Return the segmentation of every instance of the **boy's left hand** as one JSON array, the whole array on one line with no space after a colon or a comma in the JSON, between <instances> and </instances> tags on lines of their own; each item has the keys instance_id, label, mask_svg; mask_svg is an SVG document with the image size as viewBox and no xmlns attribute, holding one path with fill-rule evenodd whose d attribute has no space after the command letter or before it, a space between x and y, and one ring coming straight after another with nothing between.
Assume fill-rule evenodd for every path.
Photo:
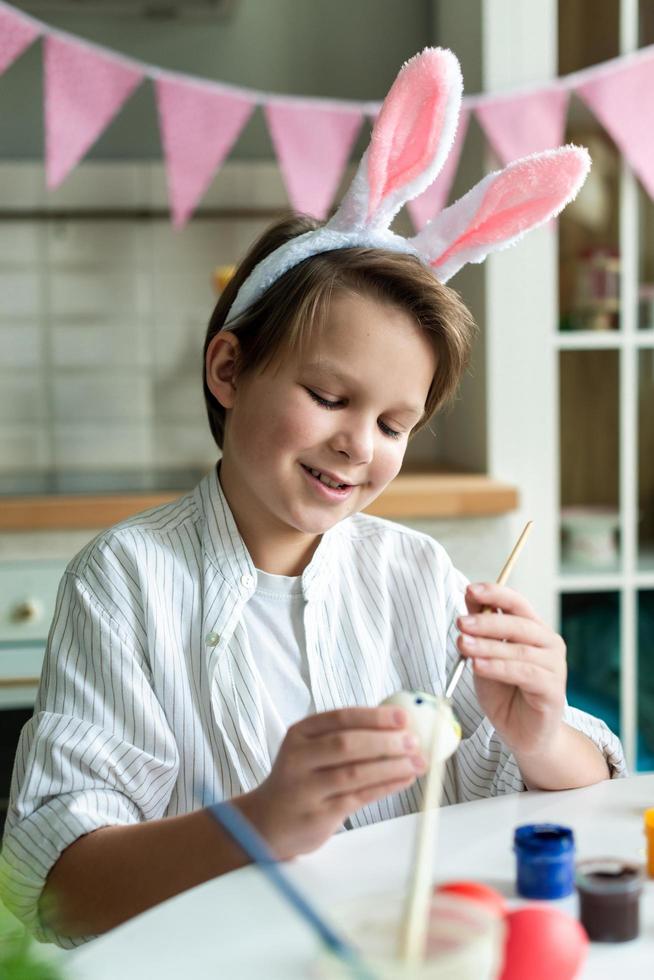
<instances>
[{"instance_id":1,"label":"boy's left hand","mask_svg":"<svg viewBox=\"0 0 654 980\"><path fill-rule=\"evenodd\" d=\"M522 596L506 586L485 583L468 586L465 597L469 615L457 618L457 625L462 632L456 643L461 655L473 659L476 692L482 709L497 731L503 741L512 752L526 755L543 752L560 729L565 701L566 674L566 649L563 639L541 620Z\"/></svg>"}]
</instances>

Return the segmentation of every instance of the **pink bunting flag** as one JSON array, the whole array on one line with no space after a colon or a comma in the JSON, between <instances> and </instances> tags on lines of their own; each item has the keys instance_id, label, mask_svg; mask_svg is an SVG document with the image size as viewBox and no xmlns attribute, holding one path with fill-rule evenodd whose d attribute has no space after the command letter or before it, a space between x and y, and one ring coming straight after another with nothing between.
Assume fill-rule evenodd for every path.
<instances>
[{"instance_id":1,"label":"pink bunting flag","mask_svg":"<svg viewBox=\"0 0 654 980\"><path fill-rule=\"evenodd\" d=\"M29 20L13 10L3 7L0 11L0 75L34 42L41 32L39 28Z\"/></svg>"},{"instance_id":2,"label":"pink bunting flag","mask_svg":"<svg viewBox=\"0 0 654 980\"><path fill-rule=\"evenodd\" d=\"M363 112L359 110L336 109L294 102L285 103L274 101L264 108L271 137L287 192L294 209L321 219L326 217L337 190L353 144L362 123Z\"/></svg>"},{"instance_id":3,"label":"pink bunting flag","mask_svg":"<svg viewBox=\"0 0 654 980\"><path fill-rule=\"evenodd\" d=\"M453 183L455 178L468 126L469 118L469 111L462 106L459 117L457 129L453 145L441 171L429 187L406 205L415 229L418 232L445 207Z\"/></svg>"},{"instance_id":4,"label":"pink bunting flag","mask_svg":"<svg viewBox=\"0 0 654 980\"><path fill-rule=\"evenodd\" d=\"M156 81L156 93L162 140L165 155L168 190L174 225L179 228L186 223L217 170L248 120L256 104L254 98L219 90L215 87L164 76Z\"/></svg>"},{"instance_id":5,"label":"pink bunting flag","mask_svg":"<svg viewBox=\"0 0 654 980\"><path fill-rule=\"evenodd\" d=\"M68 41L52 35L45 38L44 65L46 168L47 184L51 190L59 186L109 124L143 78L143 73L119 59L97 51L88 46Z\"/></svg>"},{"instance_id":6,"label":"pink bunting flag","mask_svg":"<svg viewBox=\"0 0 654 980\"><path fill-rule=\"evenodd\" d=\"M650 196L654 200L654 121L652 109L652 94L654 90L654 54L650 53L627 66L608 71L576 88L577 92L611 136Z\"/></svg>"},{"instance_id":7,"label":"pink bunting flag","mask_svg":"<svg viewBox=\"0 0 654 980\"><path fill-rule=\"evenodd\" d=\"M564 141L566 117L569 93L563 88L549 88L527 94L484 102L476 107L476 115L491 146L504 166L517 159L557 147Z\"/></svg>"}]
</instances>

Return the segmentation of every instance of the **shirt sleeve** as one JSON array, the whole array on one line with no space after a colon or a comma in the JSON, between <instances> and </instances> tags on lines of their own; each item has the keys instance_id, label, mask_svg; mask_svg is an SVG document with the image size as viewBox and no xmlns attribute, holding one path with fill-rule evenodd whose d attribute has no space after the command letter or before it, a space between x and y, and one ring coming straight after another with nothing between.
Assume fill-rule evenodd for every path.
<instances>
[{"instance_id":1,"label":"shirt sleeve","mask_svg":"<svg viewBox=\"0 0 654 980\"><path fill-rule=\"evenodd\" d=\"M492 725L483 714L476 695L472 669L467 665L453 695L454 710L462 726L463 738L457 751L449 764L458 803L507 793L523 791L527 788L515 758L503 743ZM628 775L621 743L604 722L582 711L565 704L563 720L593 741L605 758L612 778ZM453 602L453 613L448 630L447 651L447 678L451 677L459 656L456 641L460 631L456 626L456 617L466 612L464 596L468 580L452 568L451 592L458 598Z\"/></svg>"},{"instance_id":2,"label":"shirt sleeve","mask_svg":"<svg viewBox=\"0 0 654 980\"><path fill-rule=\"evenodd\" d=\"M134 823L163 816L180 767L177 746L152 687L147 659L78 576L67 571L61 584L47 647L34 716L22 731L17 750L0 865L0 895L8 907L39 939L70 947L85 941L59 935L41 923L37 906L47 875L63 851L79 837L103 826Z\"/></svg>"}]
</instances>

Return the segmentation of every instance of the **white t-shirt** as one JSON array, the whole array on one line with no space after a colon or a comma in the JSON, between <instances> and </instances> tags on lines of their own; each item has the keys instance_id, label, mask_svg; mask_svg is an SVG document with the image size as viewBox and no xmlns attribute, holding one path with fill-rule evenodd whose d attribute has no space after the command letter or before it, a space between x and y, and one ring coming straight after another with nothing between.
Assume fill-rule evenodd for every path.
<instances>
[{"instance_id":1,"label":"white t-shirt","mask_svg":"<svg viewBox=\"0 0 654 980\"><path fill-rule=\"evenodd\" d=\"M291 725L315 711L315 706L312 692L305 638L304 619L305 600L303 594L301 578L272 574L256 569L257 583L256 590L244 607L243 616L254 661L260 680L265 731L271 760L275 758L287 730Z\"/></svg>"}]
</instances>

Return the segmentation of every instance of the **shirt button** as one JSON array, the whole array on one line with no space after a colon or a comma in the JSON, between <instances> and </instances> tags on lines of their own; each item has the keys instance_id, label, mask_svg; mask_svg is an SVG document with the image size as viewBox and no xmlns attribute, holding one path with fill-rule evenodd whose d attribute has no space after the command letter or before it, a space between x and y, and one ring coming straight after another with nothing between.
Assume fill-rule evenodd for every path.
<instances>
[{"instance_id":1,"label":"shirt button","mask_svg":"<svg viewBox=\"0 0 654 980\"><path fill-rule=\"evenodd\" d=\"M242 575L240 580L241 584L244 588L248 589L252 587L254 583L254 579L252 575L248 574Z\"/></svg>"},{"instance_id":2,"label":"shirt button","mask_svg":"<svg viewBox=\"0 0 654 980\"><path fill-rule=\"evenodd\" d=\"M207 646L213 647L217 645L220 639L219 634L215 632L211 632L206 635L205 640Z\"/></svg>"}]
</instances>

